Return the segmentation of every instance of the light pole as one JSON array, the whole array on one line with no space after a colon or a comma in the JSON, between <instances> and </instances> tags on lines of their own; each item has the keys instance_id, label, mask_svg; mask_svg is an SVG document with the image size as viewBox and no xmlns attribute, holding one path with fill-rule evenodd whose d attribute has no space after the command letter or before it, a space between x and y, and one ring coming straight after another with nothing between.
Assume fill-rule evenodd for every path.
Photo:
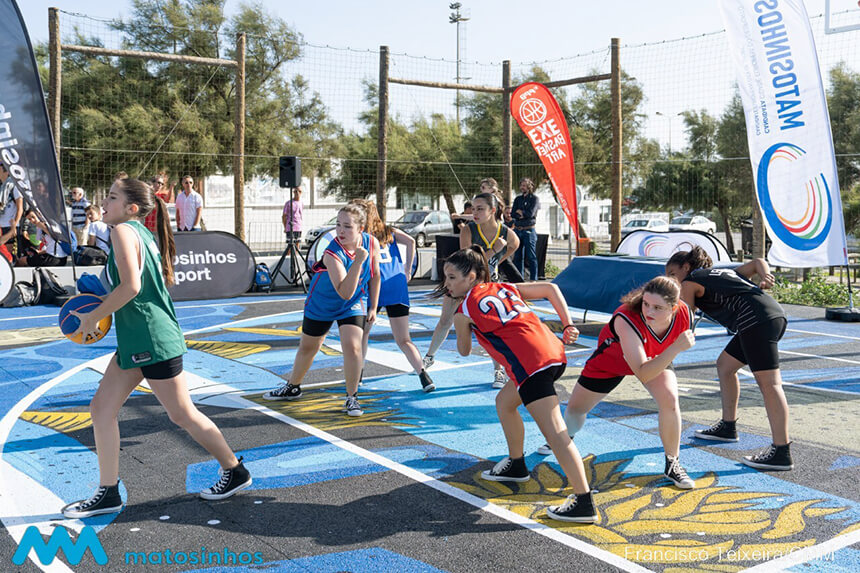
<instances>
[{"instance_id":1,"label":"light pole","mask_svg":"<svg viewBox=\"0 0 860 573\"><path fill-rule=\"evenodd\" d=\"M453 10L449 17L449 23L456 24L456 83L460 83L461 79L460 72L460 63L461 59L460 52L460 22L468 21L469 17L462 16L460 12L461 3L457 2L453 2L449 4L449 9ZM459 88L456 92L456 117L458 129L460 124L460 95Z\"/></svg>"},{"instance_id":2,"label":"light pole","mask_svg":"<svg viewBox=\"0 0 860 573\"><path fill-rule=\"evenodd\" d=\"M669 126L669 154L673 153L672 138L672 128L673 118L682 115L682 113L670 114L665 114L657 110L654 115L660 116L668 120Z\"/></svg>"}]
</instances>

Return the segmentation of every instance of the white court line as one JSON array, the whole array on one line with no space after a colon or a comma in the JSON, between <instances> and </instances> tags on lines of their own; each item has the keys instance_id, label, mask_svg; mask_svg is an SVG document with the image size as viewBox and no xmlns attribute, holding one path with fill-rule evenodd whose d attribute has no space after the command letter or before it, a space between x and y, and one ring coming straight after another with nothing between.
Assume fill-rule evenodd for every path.
<instances>
[{"instance_id":1,"label":"white court line","mask_svg":"<svg viewBox=\"0 0 860 573\"><path fill-rule=\"evenodd\" d=\"M336 436L283 414L240 397L231 397L239 409L257 411L296 428L346 451L394 471L417 482L428 486L442 493L469 504L479 509L560 543L625 571L638 572L648 572L649 570L639 565L598 547L579 540L567 534L498 506L446 483L431 477L419 471L341 439Z\"/></svg>"},{"instance_id":2,"label":"white court line","mask_svg":"<svg viewBox=\"0 0 860 573\"><path fill-rule=\"evenodd\" d=\"M795 329L788 328L787 331L790 332L809 334L828 337L848 339L849 340L860 341L860 337L854 337L843 335L832 334L810 331Z\"/></svg>"},{"instance_id":3,"label":"white court line","mask_svg":"<svg viewBox=\"0 0 860 573\"><path fill-rule=\"evenodd\" d=\"M822 558L840 549L860 542L860 530L856 530L850 533L838 536L822 543L792 552L775 560L765 562L742 571L747 572L760 572L783 571L793 566L815 560L821 560L821 565L828 565Z\"/></svg>"},{"instance_id":4,"label":"white court line","mask_svg":"<svg viewBox=\"0 0 860 573\"><path fill-rule=\"evenodd\" d=\"M783 350L779 350L780 353L820 359L849 363L850 364L860 365L860 361L834 357L816 355Z\"/></svg>"}]
</instances>

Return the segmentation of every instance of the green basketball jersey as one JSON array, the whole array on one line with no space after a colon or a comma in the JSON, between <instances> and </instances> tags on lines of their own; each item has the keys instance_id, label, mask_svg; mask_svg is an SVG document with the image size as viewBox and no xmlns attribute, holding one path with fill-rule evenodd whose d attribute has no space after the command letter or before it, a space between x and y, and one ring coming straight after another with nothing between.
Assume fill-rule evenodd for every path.
<instances>
[{"instance_id":1,"label":"green basketball jersey","mask_svg":"<svg viewBox=\"0 0 860 573\"><path fill-rule=\"evenodd\" d=\"M186 353L185 339L177 321L174 307L162 276L161 255L155 239L148 229L136 219L122 224L128 225L135 230L139 240L141 258L140 279L140 292L113 315L117 338L117 354L119 366L124 369L137 368L164 361ZM107 276L112 288L116 288L120 281L112 248L107 263Z\"/></svg>"}]
</instances>

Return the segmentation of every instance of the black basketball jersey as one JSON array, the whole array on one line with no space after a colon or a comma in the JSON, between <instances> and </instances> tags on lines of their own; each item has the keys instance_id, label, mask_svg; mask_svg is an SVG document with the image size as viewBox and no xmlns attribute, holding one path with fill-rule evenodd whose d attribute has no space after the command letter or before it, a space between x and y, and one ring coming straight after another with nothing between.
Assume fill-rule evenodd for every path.
<instances>
[{"instance_id":1,"label":"black basketball jersey","mask_svg":"<svg viewBox=\"0 0 860 573\"><path fill-rule=\"evenodd\" d=\"M785 318L785 314L778 302L749 280L737 274L734 270L727 268L705 268L692 271L685 280L701 284L705 288L704 296L695 298L695 306L700 309L710 318L733 332L741 332L760 323L776 318Z\"/></svg>"}]
</instances>

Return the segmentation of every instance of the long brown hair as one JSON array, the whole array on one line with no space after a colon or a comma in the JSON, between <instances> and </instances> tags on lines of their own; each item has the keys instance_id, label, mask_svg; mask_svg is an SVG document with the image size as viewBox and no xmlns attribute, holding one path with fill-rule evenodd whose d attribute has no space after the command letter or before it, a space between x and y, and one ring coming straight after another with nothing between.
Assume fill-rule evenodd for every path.
<instances>
[{"instance_id":1,"label":"long brown hair","mask_svg":"<svg viewBox=\"0 0 860 573\"><path fill-rule=\"evenodd\" d=\"M660 296L671 306L677 305L680 295L680 285L674 280L665 276L657 276L641 287L630 292L622 297L621 302L626 305L635 312L641 312L642 306L642 300L645 293L655 294Z\"/></svg>"},{"instance_id":2,"label":"long brown hair","mask_svg":"<svg viewBox=\"0 0 860 573\"><path fill-rule=\"evenodd\" d=\"M470 272L474 271L476 275L476 284L490 282L491 278L490 271L485 258L483 254L485 250L479 245L474 245L457 251L443 261L443 266L450 264L458 271L465 276ZM431 292L431 297L439 297L447 293L447 291L444 280Z\"/></svg>"},{"instance_id":3,"label":"long brown hair","mask_svg":"<svg viewBox=\"0 0 860 573\"><path fill-rule=\"evenodd\" d=\"M125 195L127 204L136 204L139 208L138 217L144 218L156 209L156 235L162 260L161 262L162 272L165 282L169 286L174 284L174 275L173 262L176 256L176 248L167 208L163 200L156 196L151 186L137 179L117 179L114 183Z\"/></svg>"},{"instance_id":4,"label":"long brown hair","mask_svg":"<svg viewBox=\"0 0 860 573\"><path fill-rule=\"evenodd\" d=\"M473 198L473 202L476 200L481 200L489 204L495 211L494 216L497 221L501 221L505 205L501 198L496 193L484 192L477 195Z\"/></svg>"},{"instance_id":5,"label":"long brown hair","mask_svg":"<svg viewBox=\"0 0 860 573\"><path fill-rule=\"evenodd\" d=\"M354 199L349 202L364 209L367 214L367 222L365 226L365 231L376 238L382 247L393 241L393 232L392 228L384 223L379 215L378 210L374 202L363 199Z\"/></svg>"},{"instance_id":6,"label":"long brown hair","mask_svg":"<svg viewBox=\"0 0 860 573\"><path fill-rule=\"evenodd\" d=\"M671 265L680 267L688 263L690 272L702 268L709 268L713 266L713 262L711 258L701 246L695 246L689 251L680 251L673 254L666 263L666 267Z\"/></svg>"}]
</instances>

